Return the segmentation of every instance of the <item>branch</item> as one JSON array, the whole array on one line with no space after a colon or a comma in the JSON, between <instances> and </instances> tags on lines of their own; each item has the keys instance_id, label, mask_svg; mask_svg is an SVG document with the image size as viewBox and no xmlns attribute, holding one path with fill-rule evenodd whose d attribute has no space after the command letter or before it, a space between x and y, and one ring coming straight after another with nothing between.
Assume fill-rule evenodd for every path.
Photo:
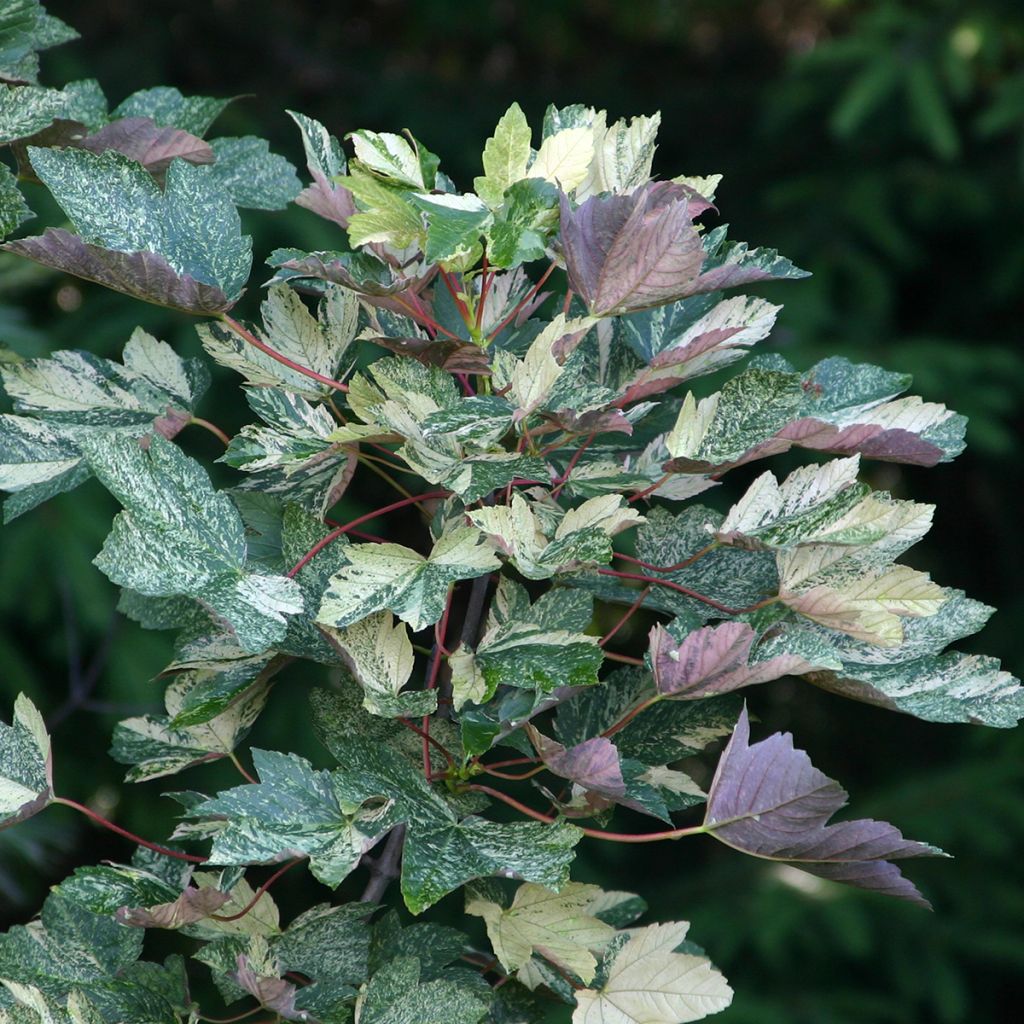
<instances>
[{"instance_id":1,"label":"branch","mask_svg":"<svg viewBox=\"0 0 1024 1024\"><path fill-rule=\"evenodd\" d=\"M387 889L391 881L399 876L406 829L405 824L399 824L391 831L379 856L375 859L365 858L371 876L359 902L377 903Z\"/></svg>"}]
</instances>

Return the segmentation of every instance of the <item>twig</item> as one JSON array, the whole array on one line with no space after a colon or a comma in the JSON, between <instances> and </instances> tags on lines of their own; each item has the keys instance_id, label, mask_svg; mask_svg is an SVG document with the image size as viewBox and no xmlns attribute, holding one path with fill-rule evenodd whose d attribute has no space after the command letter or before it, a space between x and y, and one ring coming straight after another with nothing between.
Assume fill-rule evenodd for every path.
<instances>
[{"instance_id":1,"label":"twig","mask_svg":"<svg viewBox=\"0 0 1024 1024\"><path fill-rule=\"evenodd\" d=\"M359 902L377 903L387 889L391 881L399 876L406 829L405 824L399 824L390 832L380 856L374 859L364 858L371 875Z\"/></svg>"}]
</instances>

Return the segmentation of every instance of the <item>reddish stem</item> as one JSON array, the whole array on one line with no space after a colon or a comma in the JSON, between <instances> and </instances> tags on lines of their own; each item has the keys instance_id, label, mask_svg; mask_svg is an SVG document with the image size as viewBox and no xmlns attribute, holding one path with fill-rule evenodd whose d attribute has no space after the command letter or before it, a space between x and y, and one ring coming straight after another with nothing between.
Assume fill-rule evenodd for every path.
<instances>
[{"instance_id":1,"label":"reddish stem","mask_svg":"<svg viewBox=\"0 0 1024 1024\"><path fill-rule=\"evenodd\" d=\"M744 608L732 608L696 591L678 584L672 581L649 576L644 574L625 572L604 568L599 568L599 574L613 577L640 581L650 585L658 585L671 589L708 605L726 614L733 615L745 614L759 609L775 602L778 598L774 596L762 600Z\"/></svg>"},{"instance_id":2,"label":"reddish stem","mask_svg":"<svg viewBox=\"0 0 1024 1024\"><path fill-rule=\"evenodd\" d=\"M467 306L454 285L451 275L441 267L438 266L439 273L457 308L464 321L469 325L469 314Z\"/></svg>"},{"instance_id":3,"label":"reddish stem","mask_svg":"<svg viewBox=\"0 0 1024 1024\"><path fill-rule=\"evenodd\" d=\"M539 765L527 772L519 774L507 773L495 769L480 762L480 767L488 774L501 779L511 781L520 781L528 779L547 769L547 765L543 764Z\"/></svg>"},{"instance_id":4,"label":"reddish stem","mask_svg":"<svg viewBox=\"0 0 1024 1024\"><path fill-rule=\"evenodd\" d=\"M450 766L455 764L454 758L450 751L445 747L439 741L409 719L399 716L396 720L401 724L421 737L426 742L434 746L445 758Z\"/></svg>"},{"instance_id":5,"label":"reddish stem","mask_svg":"<svg viewBox=\"0 0 1024 1024\"><path fill-rule=\"evenodd\" d=\"M607 738L617 733L627 726L632 720L649 707L659 702L662 698L662 694L656 694L640 703L610 727L600 734L602 737Z\"/></svg>"},{"instance_id":6,"label":"reddish stem","mask_svg":"<svg viewBox=\"0 0 1024 1024\"><path fill-rule=\"evenodd\" d=\"M237 1015L227 1018L217 1018L204 1015L200 1015L199 1019L207 1024L234 1024L247 1018L258 1012L262 1011L265 1008L259 1005Z\"/></svg>"},{"instance_id":7,"label":"reddish stem","mask_svg":"<svg viewBox=\"0 0 1024 1024\"><path fill-rule=\"evenodd\" d=\"M303 375L342 392L348 392L348 385L321 374L298 363L270 347L240 323L224 312L220 318L241 338L278 362Z\"/></svg>"},{"instance_id":8,"label":"reddish stem","mask_svg":"<svg viewBox=\"0 0 1024 1024\"><path fill-rule=\"evenodd\" d=\"M604 656L605 658L625 664L637 666L642 666L644 663L642 659L613 652L605 651Z\"/></svg>"},{"instance_id":9,"label":"reddish stem","mask_svg":"<svg viewBox=\"0 0 1024 1024\"><path fill-rule=\"evenodd\" d=\"M486 769L510 767L536 763L539 758L533 757L522 757L518 758L495 762L485 765L476 758L474 762Z\"/></svg>"},{"instance_id":10,"label":"reddish stem","mask_svg":"<svg viewBox=\"0 0 1024 1024\"><path fill-rule=\"evenodd\" d=\"M450 586L448 592L444 611L439 622L435 627L435 647L425 688L428 692L436 687L442 660L442 655L445 651L444 641L448 625L454 591L454 586ZM424 776L429 780L431 773L430 752L429 748L432 741L430 734L430 715L424 715L422 723L423 735L423 764Z\"/></svg>"},{"instance_id":11,"label":"reddish stem","mask_svg":"<svg viewBox=\"0 0 1024 1024\"><path fill-rule=\"evenodd\" d=\"M612 629L607 632L599 641L599 646L604 647L629 620L641 606L650 592L649 586L642 590L637 598Z\"/></svg>"},{"instance_id":12,"label":"reddish stem","mask_svg":"<svg viewBox=\"0 0 1024 1024\"><path fill-rule=\"evenodd\" d=\"M188 424L199 426L203 428L215 436L227 447L230 445L231 439L223 430L210 421L200 417L192 416Z\"/></svg>"},{"instance_id":13,"label":"reddish stem","mask_svg":"<svg viewBox=\"0 0 1024 1024\"><path fill-rule=\"evenodd\" d=\"M592 430L585 441L577 448L565 469L565 471L558 479L555 485L555 489L551 493L551 498L557 498L561 492L584 452L594 443L594 438L597 437L597 430Z\"/></svg>"},{"instance_id":14,"label":"reddish stem","mask_svg":"<svg viewBox=\"0 0 1024 1024\"><path fill-rule=\"evenodd\" d=\"M489 341L493 341L518 315L527 304L539 291L555 269L556 265L553 261L538 281L520 301L508 315L490 334Z\"/></svg>"},{"instance_id":15,"label":"reddish stem","mask_svg":"<svg viewBox=\"0 0 1024 1024\"><path fill-rule=\"evenodd\" d=\"M466 341L444 327L434 318L428 314L422 304L417 301L417 308L413 307L409 302L402 300L396 294L393 298L405 308L412 318L435 334L439 333L451 339L461 343Z\"/></svg>"},{"instance_id":16,"label":"reddish stem","mask_svg":"<svg viewBox=\"0 0 1024 1024\"><path fill-rule=\"evenodd\" d=\"M229 915L210 914L212 919L222 922L231 922L240 919L248 914L262 897L277 880L293 867L302 862L305 858L298 858L289 862L277 871L258 888L249 902L237 913Z\"/></svg>"},{"instance_id":17,"label":"reddish stem","mask_svg":"<svg viewBox=\"0 0 1024 1024\"><path fill-rule=\"evenodd\" d=\"M120 827L84 805L70 799L59 797L54 797L53 802L75 809L109 830L142 846L153 851L176 859L188 861L194 863L204 863L209 859L204 856L190 854L168 848L148 841Z\"/></svg>"},{"instance_id":18,"label":"reddish stem","mask_svg":"<svg viewBox=\"0 0 1024 1024\"><path fill-rule=\"evenodd\" d=\"M717 547L717 542L711 542L693 555L671 566L659 566L616 551L615 557L651 571L665 574L681 570L695 563Z\"/></svg>"},{"instance_id":19,"label":"reddish stem","mask_svg":"<svg viewBox=\"0 0 1024 1024\"><path fill-rule=\"evenodd\" d=\"M607 841L625 843L644 843L671 840L693 835L703 834L706 830L703 825L654 833L633 834L609 832L576 825L586 836ZM529 817L546 824L555 824L559 819L534 810L505 793L484 785L470 784L467 789L484 793L505 803Z\"/></svg>"},{"instance_id":20,"label":"reddish stem","mask_svg":"<svg viewBox=\"0 0 1024 1024\"><path fill-rule=\"evenodd\" d=\"M403 507L433 498L443 498L448 496L449 492L445 491L434 491L400 500L361 516L342 526L337 527L318 542L290 569L287 575L292 578L322 550L333 541L362 523Z\"/></svg>"},{"instance_id":21,"label":"reddish stem","mask_svg":"<svg viewBox=\"0 0 1024 1024\"><path fill-rule=\"evenodd\" d=\"M485 304L488 293L494 278L494 273L488 273L488 262L485 252L482 258L482 268L481 289L477 307L476 320L476 327L478 331L482 325L482 318Z\"/></svg>"},{"instance_id":22,"label":"reddish stem","mask_svg":"<svg viewBox=\"0 0 1024 1024\"><path fill-rule=\"evenodd\" d=\"M670 479L672 475L671 473L665 473L664 475L647 488L630 497L626 502L630 504L640 501L650 495Z\"/></svg>"}]
</instances>

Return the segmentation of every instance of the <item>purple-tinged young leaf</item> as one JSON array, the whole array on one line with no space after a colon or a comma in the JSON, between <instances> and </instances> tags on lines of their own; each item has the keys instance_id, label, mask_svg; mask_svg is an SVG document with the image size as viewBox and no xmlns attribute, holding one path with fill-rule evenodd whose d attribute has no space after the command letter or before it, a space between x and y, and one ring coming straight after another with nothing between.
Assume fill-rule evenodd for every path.
<instances>
[{"instance_id":1,"label":"purple-tinged young leaf","mask_svg":"<svg viewBox=\"0 0 1024 1024\"><path fill-rule=\"evenodd\" d=\"M139 907L121 906L116 913L117 922L127 926L145 928L177 929L208 917L230 902L231 895L211 886L203 887L188 886L176 900L150 907Z\"/></svg>"},{"instance_id":2,"label":"purple-tinged young leaf","mask_svg":"<svg viewBox=\"0 0 1024 1024\"><path fill-rule=\"evenodd\" d=\"M193 164L210 164L214 162L214 151L208 143L189 133L173 127L159 127L148 117L131 117L114 121L78 143L81 147L95 153L114 150L140 163L151 174L159 178L165 172L172 159L181 158Z\"/></svg>"},{"instance_id":3,"label":"purple-tinged young leaf","mask_svg":"<svg viewBox=\"0 0 1024 1024\"><path fill-rule=\"evenodd\" d=\"M315 1020L305 1011L299 1010L296 1006L297 987L283 978L258 973L249 956L238 954L236 970L228 976L259 1002L261 1006L268 1010L273 1011L286 1020L309 1021Z\"/></svg>"},{"instance_id":4,"label":"purple-tinged young leaf","mask_svg":"<svg viewBox=\"0 0 1024 1024\"><path fill-rule=\"evenodd\" d=\"M625 794L626 788L622 773L617 749L609 738L595 737L570 748L538 733L534 733L540 755L549 769L554 773L575 783L585 789L615 800Z\"/></svg>"},{"instance_id":5,"label":"purple-tinged young leaf","mask_svg":"<svg viewBox=\"0 0 1024 1024\"><path fill-rule=\"evenodd\" d=\"M231 309L234 303L220 288L200 282L188 275L177 273L162 255L146 251L125 253L90 244L65 229L48 228L42 235L6 242L3 248L41 264L97 283L148 302L200 316L212 316Z\"/></svg>"},{"instance_id":6,"label":"purple-tinged young leaf","mask_svg":"<svg viewBox=\"0 0 1024 1024\"><path fill-rule=\"evenodd\" d=\"M811 417L801 419L785 427L777 436L806 448L841 455L860 453L872 459L930 467L943 460L945 453L941 447L931 443L909 429L898 427L887 427L870 423L856 423L841 428Z\"/></svg>"},{"instance_id":7,"label":"purple-tinged young leaf","mask_svg":"<svg viewBox=\"0 0 1024 1024\"><path fill-rule=\"evenodd\" d=\"M689 188L669 182L651 183L628 195L593 196L574 211L564 193L560 200L563 251L570 284L595 316L631 312L665 304L692 293L704 261L704 247L692 220L712 205Z\"/></svg>"},{"instance_id":8,"label":"purple-tinged young leaf","mask_svg":"<svg viewBox=\"0 0 1024 1024\"><path fill-rule=\"evenodd\" d=\"M824 878L893 896L931 908L917 889L890 860L914 857L943 855L936 847L905 839L894 826L867 818L828 825L828 819L846 803L846 790L815 768L805 752L794 748L790 733L777 733L753 745L749 744L749 719L745 708L720 759L709 795L704 828L711 835L735 849L765 859L783 861Z\"/></svg>"},{"instance_id":9,"label":"purple-tinged young leaf","mask_svg":"<svg viewBox=\"0 0 1024 1024\"><path fill-rule=\"evenodd\" d=\"M441 337L434 339L410 336L396 337L377 336L368 339L398 355L409 356L428 366L435 366L451 373L470 373L490 376L491 368L487 353L481 347L470 342L463 342Z\"/></svg>"},{"instance_id":10,"label":"purple-tinged young leaf","mask_svg":"<svg viewBox=\"0 0 1024 1024\"><path fill-rule=\"evenodd\" d=\"M656 625L650 632L650 654L657 691L666 696L696 699L770 681L791 674L801 674L825 667L808 660L798 654L785 653L751 664L749 660L755 637L753 629L744 622L731 621L695 630L679 643L660 625Z\"/></svg>"},{"instance_id":11,"label":"purple-tinged young leaf","mask_svg":"<svg viewBox=\"0 0 1024 1024\"><path fill-rule=\"evenodd\" d=\"M314 182L295 198L295 203L347 230L350 217L356 212L353 196L348 189L334 183L333 178L346 173L346 164L340 144L319 121L292 111L287 111L301 131L308 169Z\"/></svg>"}]
</instances>

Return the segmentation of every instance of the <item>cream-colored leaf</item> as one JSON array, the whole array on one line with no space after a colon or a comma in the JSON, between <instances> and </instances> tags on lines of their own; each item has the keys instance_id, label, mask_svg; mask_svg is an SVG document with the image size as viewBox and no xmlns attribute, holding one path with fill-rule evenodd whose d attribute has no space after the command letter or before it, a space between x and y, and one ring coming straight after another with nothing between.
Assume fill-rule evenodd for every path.
<instances>
[{"instance_id":1,"label":"cream-colored leaf","mask_svg":"<svg viewBox=\"0 0 1024 1024\"><path fill-rule=\"evenodd\" d=\"M481 899L469 899L466 906L467 913L484 918L489 937L497 957L507 971L519 970L535 952L588 982L593 978L597 962L592 951L602 949L615 933L614 929L587 913L587 908L601 891L595 886L569 882L557 893L533 883L521 884L510 908L504 909L496 903Z\"/></svg>"},{"instance_id":2,"label":"cream-colored leaf","mask_svg":"<svg viewBox=\"0 0 1024 1024\"><path fill-rule=\"evenodd\" d=\"M684 939L689 926L684 922L651 925L635 931L616 956L604 985L598 990L585 989L576 992L577 1007L572 1016L572 1024L686 1024L725 1009L731 1002L733 993L725 979L706 957L675 953L675 949Z\"/></svg>"},{"instance_id":3,"label":"cream-colored leaf","mask_svg":"<svg viewBox=\"0 0 1024 1024\"><path fill-rule=\"evenodd\" d=\"M582 182L587 175L594 153L594 129L588 126L564 129L546 138L543 142L528 172L527 177L544 179L558 185L566 192L570 191Z\"/></svg>"}]
</instances>

